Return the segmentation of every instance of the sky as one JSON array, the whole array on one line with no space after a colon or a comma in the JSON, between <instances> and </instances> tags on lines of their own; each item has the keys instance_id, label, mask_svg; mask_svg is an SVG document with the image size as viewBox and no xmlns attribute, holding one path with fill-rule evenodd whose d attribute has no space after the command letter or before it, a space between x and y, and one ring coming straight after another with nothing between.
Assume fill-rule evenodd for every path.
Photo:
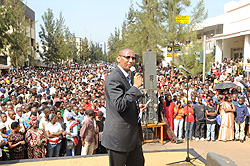
<instances>
[{"instance_id":1,"label":"sky","mask_svg":"<svg viewBox=\"0 0 250 166\"><path fill-rule=\"evenodd\" d=\"M41 39L38 37L38 33L40 30L40 25L43 24L42 18L41 16L46 12L48 8L52 9L55 18L59 18L60 11L65 19L65 24L69 27L70 31L74 33L76 37L80 37L84 38L87 37L87 39L96 42L107 42L110 35L110 33L114 33L115 27L121 27L122 23L125 19L125 15L128 11L131 3L131 0L29 0L25 0L26 4L35 12L36 22L36 42L39 43ZM232 0L204 0L206 9L208 12L208 18L209 18L221 15L224 13L224 4ZM143 0L132 0L134 8L138 8L137 2L138 4ZM200 0L191 0L191 5L194 6ZM240 1L238 0L233 0L235 1ZM191 6L190 10L193 8ZM188 10L185 12L189 12Z\"/></svg>"}]
</instances>

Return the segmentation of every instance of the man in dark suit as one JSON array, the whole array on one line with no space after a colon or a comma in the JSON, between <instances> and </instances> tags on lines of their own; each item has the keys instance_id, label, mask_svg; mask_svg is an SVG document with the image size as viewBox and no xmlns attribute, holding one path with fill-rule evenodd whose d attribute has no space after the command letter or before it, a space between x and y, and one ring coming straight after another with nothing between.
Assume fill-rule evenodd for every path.
<instances>
[{"instance_id":1,"label":"man in dark suit","mask_svg":"<svg viewBox=\"0 0 250 166\"><path fill-rule=\"evenodd\" d=\"M134 84L132 85L129 76L130 67L135 64L135 54L131 49L125 48L120 51L117 57L118 66L115 68L107 78L105 82L105 91L107 116L104 128L103 136L102 141L102 145L108 149L109 161L110 166L144 166L144 158L142 150L142 131L140 122L138 102L137 101L142 95L138 88L142 85L142 76L137 73L134 77Z\"/></svg>"}]
</instances>

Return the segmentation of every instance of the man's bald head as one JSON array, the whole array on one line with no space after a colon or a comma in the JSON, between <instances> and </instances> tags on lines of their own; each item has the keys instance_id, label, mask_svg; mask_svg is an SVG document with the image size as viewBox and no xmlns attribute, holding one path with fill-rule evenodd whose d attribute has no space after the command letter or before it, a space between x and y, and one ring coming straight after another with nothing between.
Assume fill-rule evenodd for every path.
<instances>
[{"instance_id":1,"label":"man's bald head","mask_svg":"<svg viewBox=\"0 0 250 166\"><path fill-rule=\"evenodd\" d=\"M126 56L128 52L133 52L134 54L133 50L132 50L128 48L125 48L119 51L119 55L121 55Z\"/></svg>"}]
</instances>

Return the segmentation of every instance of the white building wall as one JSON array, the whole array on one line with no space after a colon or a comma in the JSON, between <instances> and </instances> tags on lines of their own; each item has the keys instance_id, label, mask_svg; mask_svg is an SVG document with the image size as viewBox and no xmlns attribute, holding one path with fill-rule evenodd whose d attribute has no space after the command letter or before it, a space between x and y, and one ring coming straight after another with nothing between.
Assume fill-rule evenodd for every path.
<instances>
[{"instance_id":1,"label":"white building wall","mask_svg":"<svg viewBox=\"0 0 250 166\"><path fill-rule=\"evenodd\" d=\"M245 31L250 29L250 5L249 0L242 0L238 2L232 1L224 5L224 16L225 14L224 21L224 26L223 33L225 34L229 34L237 32Z\"/></svg>"},{"instance_id":2,"label":"white building wall","mask_svg":"<svg viewBox=\"0 0 250 166\"><path fill-rule=\"evenodd\" d=\"M244 44L244 37L236 37L234 38L224 39L223 42L223 58L230 58L232 55L231 49L236 48L242 48Z\"/></svg>"},{"instance_id":3,"label":"white building wall","mask_svg":"<svg viewBox=\"0 0 250 166\"><path fill-rule=\"evenodd\" d=\"M247 59L250 59L250 35L246 35L244 41L244 64L248 63L247 62Z\"/></svg>"},{"instance_id":4,"label":"white building wall","mask_svg":"<svg viewBox=\"0 0 250 166\"><path fill-rule=\"evenodd\" d=\"M222 60L222 54L223 56L222 52L223 52L222 40L217 40L216 43L216 52L215 50L216 53L215 58L215 62L218 62L216 61L221 62Z\"/></svg>"}]
</instances>

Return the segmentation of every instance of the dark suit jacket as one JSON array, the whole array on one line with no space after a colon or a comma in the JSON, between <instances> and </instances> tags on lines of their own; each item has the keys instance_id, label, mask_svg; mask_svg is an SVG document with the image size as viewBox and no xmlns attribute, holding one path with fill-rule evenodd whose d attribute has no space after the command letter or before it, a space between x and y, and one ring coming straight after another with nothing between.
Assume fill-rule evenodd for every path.
<instances>
[{"instance_id":1,"label":"dark suit jacket","mask_svg":"<svg viewBox=\"0 0 250 166\"><path fill-rule=\"evenodd\" d=\"M119 68L117 67L107 78L105 82L105 90L106 104L107 116L104 127L104 131L102 141L102 145L108 149L121 152L129 152L133 150L138 142L142 142L142 132L141 125L138 121L138 112L136 102L142 95L138 88L132 86L131 88L127 79Z\"/></svg>"}]
</instances>

